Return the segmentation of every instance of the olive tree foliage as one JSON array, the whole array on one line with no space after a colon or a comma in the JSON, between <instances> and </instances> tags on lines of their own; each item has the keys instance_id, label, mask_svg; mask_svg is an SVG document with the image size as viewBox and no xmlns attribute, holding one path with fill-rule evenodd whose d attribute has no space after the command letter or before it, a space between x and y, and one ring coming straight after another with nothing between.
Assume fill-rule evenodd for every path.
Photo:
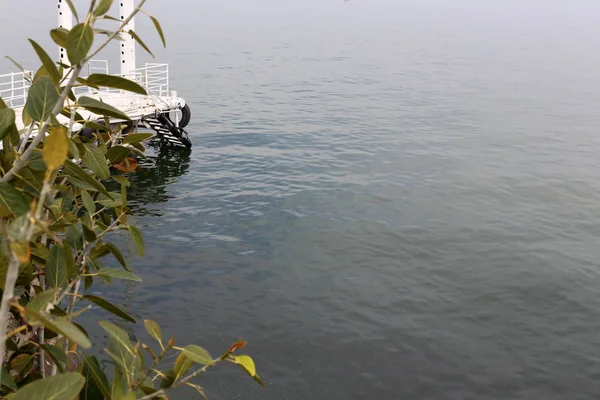
<instances>
[{"instance_id":1,"label":"olive tree foliage","mask_svg":"<svg viewBox=\"0 0 600 400\"><path fill-rule=\"evenodd\" d=\"M90 294L95 285L118 280L142 281L130 268L126 258L116 244L109 242L111 232L120 231L129 235L139 256L144 256L144 245L141 232L128 222L127 189L129 185L128 174L135 173L137 159L144 156L143 142L151 134L124 132L125 124L110 124L111 120L128 122L128 117L121 111L95 98L75 95L79 87L108 87L146 95L146 90L137 83L120 77L98 74L81 77L83 66L111 41L130 34L145 50L150 51L137 34L123 29L134 15L141 12L145 0L141 0L131 15L122 20L109 16L113 0L91 0L87 14L79 19L70 0L65 0L78 22L71 30L57 28L50 31L51 38L67 51L69 65L54 62L45 50L34 41L30 42L42 65L32 76L25 106L16 112L0 99L0 139L3 145L0 155L0 286L2 293L0 308L0 396L14 400L45 399L63 400L84 399L142 400L167 398L168 389L185 385L195 388L202 397L205 393L194 379L216 365L225 362L236 364L262 385L251 357L235 353L246 345L240 340L218 357L211 356L208 351L195 344L178 346L174 338L164 339L159 325L150 319L143 323L153 343L134 342L124 330L109 321L98 322L109 338L105 352L108 364L87 352L93 346L85 329L75 322L76 317L94 305L128 322L136 322L132 316L106 299ZM98 29L94 26L101 19L115 24L114 30ZM163 32L157 20L149 15L163 43ZM18 132L16 122L17 114L22 114L24 129ZM80 135L80 126L92 128L94 135ZM121 267L111 268L102 265L107 260ZM84 119L81 114L95 116Z\"/></svg>"}]
</instances>

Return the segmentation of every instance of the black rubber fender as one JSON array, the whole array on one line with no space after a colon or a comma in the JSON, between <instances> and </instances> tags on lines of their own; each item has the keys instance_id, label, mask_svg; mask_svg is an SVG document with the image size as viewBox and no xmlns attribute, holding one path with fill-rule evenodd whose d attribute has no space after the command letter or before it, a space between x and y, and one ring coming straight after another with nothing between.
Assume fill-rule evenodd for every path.
<instances>
[{"instance_id":1,"label":"black rubber fender","mask_svg":"<svg viewBox=\"0 0 600 400\"><path fill-rule=\"evenodd\" d=\"M179 127L184 128L188 125L191 119L191 110L188 104L184 104L186 105L181 109L182 114L181 119L179 122ZM171 121L169 114L166 114L168 119L175 125L175 121Z\"/></svg>"}]
</instances>

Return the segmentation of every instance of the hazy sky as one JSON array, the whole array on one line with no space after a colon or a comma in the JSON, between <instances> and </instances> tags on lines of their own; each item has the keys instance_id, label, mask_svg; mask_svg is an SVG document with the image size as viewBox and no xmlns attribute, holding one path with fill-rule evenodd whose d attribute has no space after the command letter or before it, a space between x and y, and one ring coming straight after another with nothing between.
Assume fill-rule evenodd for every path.
<instances>
[{"instance_id":1,"label":"hazy sky","mask_svg":"<svg viewBox=\"0 0 600 400\"><path fill-rule=\"evenodd\" d=\"M387 26L414 28L416 35L448 34L457 29L470 29L474 35L488 35L512 37L536 35L549 40L572 42L574 46L589 45L597 50L600 37L600 1L593 0L390 0L257 0L149 0L147 9L161 20L170 45L165 51L160 48L158 38L145 17L139 17L137 30L155 52L158 60L171 57L174 52L192 52L212 41L227 37L231 46L244 46L246 42L258 43L267 35L283 34L288 35L325 35L338 25L350 30L355 26L362 30L369 29L377 30ZM2 0L3 11L0 15L0 24L5 30L4 37L9 36L11 41L2 40L0 55L10 55L26 64L34 61L34 54L26 40L29 36L53 50L47 31L56 25L56 0ZM13 66L3 58L0 62L0 72L8 72ZM87 0L79 0L75 3L84 8ZM381 40L387 39L382 33Z\"/></svg>"}]
</instances>

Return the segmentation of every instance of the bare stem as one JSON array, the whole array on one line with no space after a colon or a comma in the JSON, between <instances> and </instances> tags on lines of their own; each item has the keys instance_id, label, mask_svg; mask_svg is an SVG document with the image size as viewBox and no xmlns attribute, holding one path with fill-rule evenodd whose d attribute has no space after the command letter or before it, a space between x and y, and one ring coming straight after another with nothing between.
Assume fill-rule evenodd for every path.
<instances>
[{"instance_id":1,"label":"bare stem","mask_svg":"<svg viewBox=\"0 0 600 400\"><path fill-rule=\"evenodd\" d=\"M10 308L10 302L14 295L14 287L19 274L19 270L20 262L16 255L12 252L11 258L6 277L5 286L0 305L0 366L4 365L6 333L8 323ZM0 385L1 383L1 375L0 377Z\"/></svg>"}]
</instances>

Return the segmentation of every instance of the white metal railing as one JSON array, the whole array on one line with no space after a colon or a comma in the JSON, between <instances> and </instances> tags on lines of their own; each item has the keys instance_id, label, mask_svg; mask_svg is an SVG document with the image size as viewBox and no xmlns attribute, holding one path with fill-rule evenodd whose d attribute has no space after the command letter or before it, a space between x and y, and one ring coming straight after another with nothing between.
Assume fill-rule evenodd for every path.
<instances>
[{"instance_id":1,"label":"white metal railing","mask_svg":"<svg viewBox=\"0 0 600 400\"><path fill-rule=\"evenodd\" d=\"M88 75L90 75L94 73L98 73L109 74L109 61L107 60L90 60L87 65L88 69Z\"/></svg>"},{"instance_id":2,"label":"white metal railing","mask_svg":"<svg viewBox=\"0 0 600 400\"><path fill-rule=\"evenodd\" d=\"M146 63L145 66L134 70L130 73L124 75L118 74L112 75L122 76L138 83L148 91L148 95L155 98L160 101L165 101L161 98L170 96L169 77L169 68L168 64L155 63ZM25 104L29 87L31 86L32 74L31 70L23 72L0 75L0 97L11 107L21 107ZM77 87L73 89L76 96L82 95L110 93L120 93L124 97L132 97L139 96L132 93L125 93L118 89L103 87L96 89L89 87ZM88 74L98 73L109 74L109 65L108 61L102 60L91 60L87 65Z\"/></svg>"},{"instance_id":3,"label":"white metal railing","mask_svg":"<svg viewBox=\"0 0 600 400\"><path fill-rule=\"evenodd\" d=\"M149 93L160 97L165 96L169 96L169 68L168 64L154 63L146 63L144 67L134 70L134 74L140 74L139 78L136 75L137 82L139 83L147 89Z\"/></svg>"},{"instance_id":4,"label":"white metal railing","mask_svg":"<svg viewBox=\"0 0 600 400\"><path fill-rule=\"evenodd\" d=\"M27 98L28 89L31 85L32 75L32 71L24 71L26 72L11 73L0 75L0 96L8 106L14 108L24 106Z\"/></svg>"}]
</instances>

